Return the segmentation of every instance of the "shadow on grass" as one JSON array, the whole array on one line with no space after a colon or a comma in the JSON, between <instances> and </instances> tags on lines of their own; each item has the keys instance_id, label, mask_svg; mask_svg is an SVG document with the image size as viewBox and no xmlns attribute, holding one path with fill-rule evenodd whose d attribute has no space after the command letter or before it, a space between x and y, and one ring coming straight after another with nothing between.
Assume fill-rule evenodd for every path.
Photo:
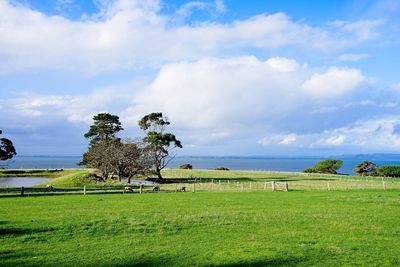
<instances>
[{"instance_id":1,"label":"shadow on grass","mask_svg":"<svg viewBox=\"0 0 400 267\"><path fill-rule=\"evenodd\" d=\"M155 266L209 266L232 267L236 267L247 266L251 267L260 266L296 266L301 263L309 260L304 257L278 257L267 259L256 259L245 261L238 261L238 262L222 264L205 262L195 262L187 264L186 260L185 262L180 262L175 259L165 258L156 258L144 257L139 259L131 261L127 260L114 266Z\"/></svg>"},{"instance_id":2,"label":"shadow on grass","mask_svg":"<svg viewBox=\"0 0 400 267\"><path fill-rule=\"evenodd\" d=\"M296 266L301 263L306 261L308 260L303 257L276 257L274 258L262 260L252 260L235 263L231 263L219 265L215 265L215 266L226 267L234 267L247 266L251 267L262 266Z\"/></svg>"},{"instance_id":3,"label":"shadow on grass","mask_svg":"<svg viewBox=\"0 0 400 267\"><path fill-rule=\"evenodd\" d=\"M0 235L1 237L12 236L16 237L17 236L30 235L38 233L49 233L54 231L58 229L50 227L46 228L19 228L12 226L10 222L6 221L0 221ZM0 249L0 255L5 254L3 253L5 252Z\"/></svg>"}]
</instances>

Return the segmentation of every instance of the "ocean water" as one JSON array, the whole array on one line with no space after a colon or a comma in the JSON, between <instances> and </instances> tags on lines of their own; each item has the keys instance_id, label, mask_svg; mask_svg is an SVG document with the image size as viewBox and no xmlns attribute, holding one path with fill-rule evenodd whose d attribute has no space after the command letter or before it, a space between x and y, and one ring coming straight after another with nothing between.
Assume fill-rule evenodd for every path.
<instances>
[{"instance_id":1,"label":"ocean water","mask_svg":"<svg viewBox=\"0 0 400 267\"><path fill-rule=\"evenodd\" d=\"M201 169L212 169L218 167L226 167L233 170L252 170L275 171L283 171L298 172L312 166L319 161L327 158L317 157L175 157L170 163L168 167L175 168L183 164L190 163L194 168ZM3 166L14 169L31 168L43 169L64 168L82 168L76 164L81 161L81 157L49 157L40 156L34 157L18 156L6 163L0 162ZM353 170L356 165L364 160L374 161L378 166L387 165L400 165L400 155L394 154L374 154L370 155L352 155L329 157L331 158L343 160L343 166L338 172L345 174L353 174Z\"/></svg>"}]
</instances>

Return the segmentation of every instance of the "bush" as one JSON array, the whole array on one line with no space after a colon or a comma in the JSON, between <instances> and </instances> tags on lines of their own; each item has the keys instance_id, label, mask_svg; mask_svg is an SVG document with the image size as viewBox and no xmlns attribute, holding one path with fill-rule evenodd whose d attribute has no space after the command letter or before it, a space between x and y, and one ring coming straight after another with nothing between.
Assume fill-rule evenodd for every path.
<instances>
[{"instance_id":1,"label":"bush","mask_svg":"<svg viewBox=\"0 0 400 267\"><path fill-rule=\"evenodd\" d=\"M368 161L364 161L360 163L355 167L354 171L356 175L374 175L376 172L377 167L375 163Z\"/></svg>"},{"instance_id":2,"label":"bush","mask_svg":"<svg viewBox=\"0 0 400 267\"><path fill-rule=\"evenodd\" d=\"M218 167L213 170L218 170L229 171L229 169L225 167Z\"/></svg>"},{"instance_id":3,"label":"bush","mask_svg":"<svg viewBox=\"0 0 400 267\"><path fill-rule=\"evenodd\" d=\"M315 166L306 169L302 172L309 173L318 173L333 174L337 174L337 170L340 169L343 163L344 162L340 160L328 159L327 160L323 160L318 162Z\"/></svg>"},{"instance_id":4,"label":"bush","mask_svg":"<svg viewBox=\"0 0 400 267\"><path fill-rule=\"evenodd\" d=\"M400 166L382 166L376 169L376 175L386 177L400 177Z\"/></svg>"},{"instance_id":5,"label":"bush","mask_svg":"<svg viewBox=\"0 0 400 267\"><path fill-rule=\"evenodd\" d=\"M193 168L191 164L184 164L179 167L181 169L192 169Z\"/></svg>"}]
</instances>

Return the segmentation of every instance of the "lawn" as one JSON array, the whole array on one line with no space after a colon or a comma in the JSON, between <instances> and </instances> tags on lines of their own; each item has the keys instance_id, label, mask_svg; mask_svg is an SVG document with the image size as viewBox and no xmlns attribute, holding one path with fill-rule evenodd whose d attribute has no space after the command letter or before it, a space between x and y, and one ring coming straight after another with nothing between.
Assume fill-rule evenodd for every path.
<instances>
[{"instance_id":1,"label":"lawn","mask_svg":"<svg viewBox=\"0 0 400 267\"><path fill-rule=\"evenodd\" d=\"M367 190L359 191L348 191L251 192L165 193L161 194L76 195L0 198L0 265L7 266L39 265L44 266L196 266L296 266L400 266L400 190Z\"/></svg>"}]
</instances>

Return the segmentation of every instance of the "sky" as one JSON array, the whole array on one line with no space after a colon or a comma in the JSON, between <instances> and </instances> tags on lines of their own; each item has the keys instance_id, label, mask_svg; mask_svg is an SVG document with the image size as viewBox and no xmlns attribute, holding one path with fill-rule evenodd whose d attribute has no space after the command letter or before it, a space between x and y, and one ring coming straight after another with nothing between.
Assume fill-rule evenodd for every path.
<instances>
[{"instance_id":1,"label":"sky","mask_svg":"<svg viewBox=\"0 0 400 267\"><path fill-rule=\"evenodd\" d=\"M125 130L120 133L121 137L144 136L137 125L138 119L151 112L162 112L171 122L170 129L185 146L178 155L221 156L318 156L373 153L398 153L400 149L400 0L346 0L324 1L300 0L194 0L0 0L0 128L3 132L2 137L12 139L19 155L49 155L64 156L81 155L87 147L88 141L82 136L89 128L94 114L108 112L119 116Z\"/></svg>"}]
</instances>

